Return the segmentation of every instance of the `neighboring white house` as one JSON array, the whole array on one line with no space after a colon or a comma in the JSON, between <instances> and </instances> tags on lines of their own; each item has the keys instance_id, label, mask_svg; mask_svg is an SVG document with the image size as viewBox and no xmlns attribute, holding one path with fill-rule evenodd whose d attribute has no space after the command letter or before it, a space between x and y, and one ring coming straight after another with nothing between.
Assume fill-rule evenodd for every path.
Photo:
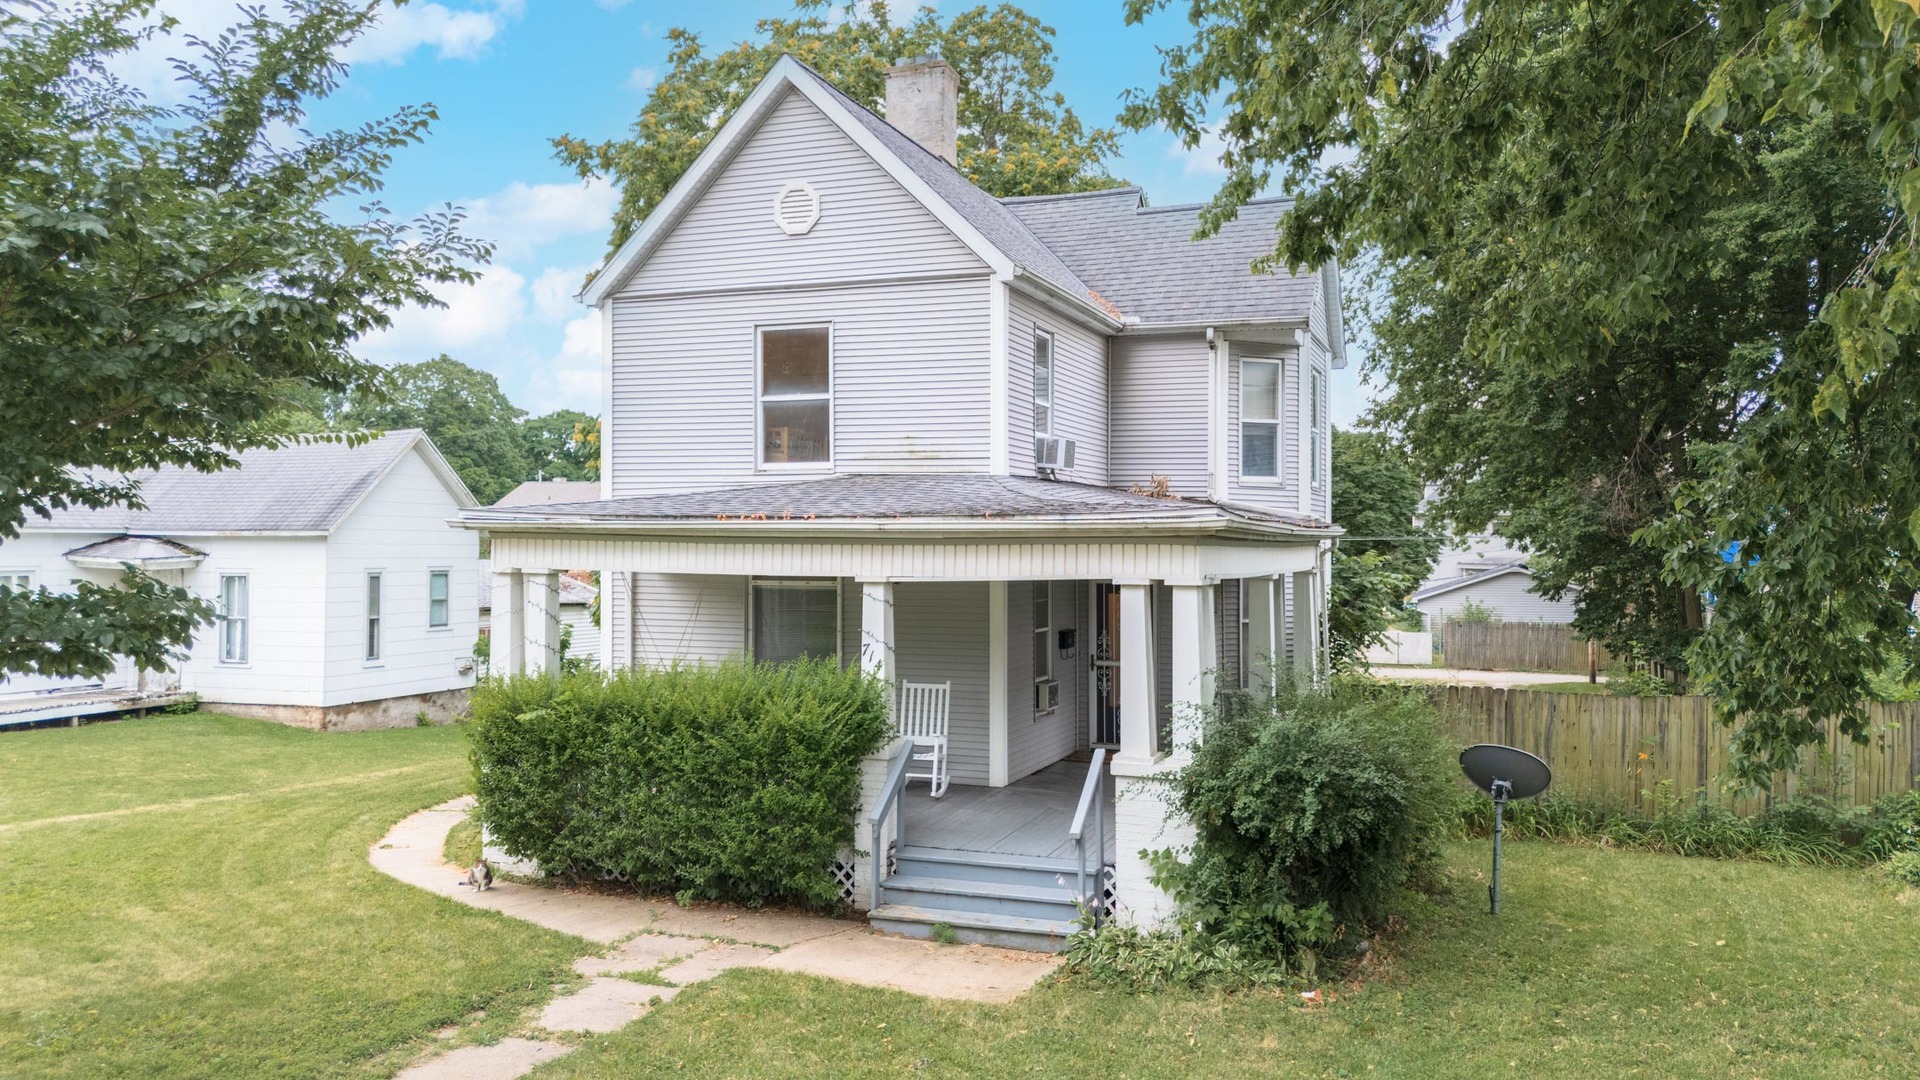
<instances>
[{"instance_id":1,"label":"neighboring white house","mask_svg":"<svg viewBox=\"0 0 1920 1080\"><path fill-rule=\"evenodd\" d=\"M566 658L584 658L596 665L601 664L601 632L593 617L593 607L599 591L590 583L565 574L558 577L560 620L567 643ZM490 638L492 633L493 584L490 575L482 575L479 592L479 637Z\"/></svg>"},{"instance_id":2,"label":"neighboring white house","mask_svg":"<svg viewBox=\"0 0 1920 1080\"><path fill-rule=\"evenodd\" d=\"M1575 613L1573 592L1555 601L1534 593L1532 572L1524 562L1511 562L1445 579L1434 578L1409 597L1409 602L1421 612L1424 630L1438 631L1449 617L1455 617L1470 603L1489 612L1495 620L1506 622L1571 623Z\"/></svg>"},{"instance_id":3,"label":"neighboring white house","mask_svg":"<svg viewBox=\"0 0 1920 1080\"><path fill-rule=\"evenodd\" d=\"M422 431L389 432L358 446L319 441L243 452L237 468L210 473L170 467L138 475L144 508L69 508L44 519L30 516L20 537L0 545L0 576L10 585L64 591L80 580L111 585L129 563L214 602L217 621L201 629L176 670L140 675L128 665L103 679L51 679L22 675L0 682L0 723L81 715L157 704L190 694L224 712L325 729L349 729L414 723L420 713L442 720L462 707L473 678L480 567L476 534L448 524L476 502Z\"/></svg>"},{"instance_id":4,"label":"neighboring white house","mask_svg":"<svg viewBox=\"0 0 1920 1080\"><path fill-rule=\"evenodd\" d=\"M1309 679L1320 671L1330 551L1328 370L1344 365L1337 268L1254 275L1249 264L1271 250L1286 200L1254 200L1213 238L1195 243L1198 206L1152 207L1137 188L1000 201L955 170L957 76L940 60L909 61L887 72L888 123L788 56L779 61L582 296L601 316L605 361L602 487L593 501L471 510L463 521L489 534L496 580L495 670L550 667L561 620L554 583L561 567L599 570L608 667L832 653L889 681L950 683L951 790L941 801L908 800L904 862L876 889L872 856L854 859L848 894L881 925L921 934L940 920L982 940L1064 940L1074 897L1058 918L1018 917L1010 896L948 888L952 878L1069 880L1061 851L1080 802L1087 752L1109 750L1118 791L1092 853L1125 918L1154 924L1170 912L1137 853L1184 842L1188 827L1167 821L1157 777L1179 764L1216 670L1232 681L1285 664ZM995 840L963 823L1005 819L1002 810L1030 824ZM868 769L867 806L884 799L885 763Z\"/></svg>"}]
</instances>

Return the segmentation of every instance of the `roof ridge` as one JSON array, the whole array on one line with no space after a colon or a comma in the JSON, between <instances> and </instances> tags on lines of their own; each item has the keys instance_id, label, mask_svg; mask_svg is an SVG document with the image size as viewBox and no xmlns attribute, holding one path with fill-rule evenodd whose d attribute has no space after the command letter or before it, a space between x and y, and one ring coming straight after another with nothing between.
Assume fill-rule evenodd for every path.
<instances>
[{"instance_id":1,"label":"roof ridge","mask_svg":"<svg viewBox=\"0 0 1920 1080\"><path fill-rule=\"evenodd\" d=\"M1119 187L1077 192L996 197L1004 204L1016 202L1027 203L1045 201L1059 201L1113 196L1126 194L1143 195L1145 191L1140 185L1124 185Z\"/></svg>"}]
</instances>

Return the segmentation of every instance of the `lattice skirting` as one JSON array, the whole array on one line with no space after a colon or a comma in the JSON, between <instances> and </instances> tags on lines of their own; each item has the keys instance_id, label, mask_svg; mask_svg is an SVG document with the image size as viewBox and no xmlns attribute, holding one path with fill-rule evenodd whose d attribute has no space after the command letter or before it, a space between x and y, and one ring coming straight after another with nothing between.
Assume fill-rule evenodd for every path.
<instances>
[{"instance_id":1,"label":"lattice skirting","mask_svg":"<svg viewBox=\"0 0 1920 1080\"><path fill-rule=\"evenodd\" d=\"M831 871L839 887L839 894L843 903L852 904L855 895L856 869L852 854L844 851L833 863Z\"/></svg>"},{"instance_id":2,"label":"lattice skirting","mask_svg":"<svg viewBox=\"0 0 1920 1080\"><path fill-rule=\"evenodd\" d=\"M1103 923L1113 918L1117 913L1117 874L1115 865L1107 864L1100 867L1099 882L1096 898L1097 908L1097 919Z\"/></svg>"}]
</instances>

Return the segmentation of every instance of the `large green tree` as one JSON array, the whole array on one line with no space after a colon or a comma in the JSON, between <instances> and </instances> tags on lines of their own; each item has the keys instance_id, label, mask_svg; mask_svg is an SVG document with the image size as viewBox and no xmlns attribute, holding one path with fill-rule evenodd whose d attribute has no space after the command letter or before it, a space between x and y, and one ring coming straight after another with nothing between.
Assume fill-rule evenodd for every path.
<instances>
[{"instance_id":1,"label":"large green tree","mask_svg":"<svg viewBox=\"0 0 1920 1080\"><path fill-rule=\"evenodd\" d=\"M13 538L29 516L68 506L138 505L139 491L127 475L163 464L210 470L234 465L236 451L285 439L278 417L299 388L344 394L377 380L379 370L354 358L350 344L407 304L434 304L433 285L467 280L486 247L462 237L454 211L400 223L374 205L361 216L340 216L337 208L371 198L393 153L423 137L434 114L430 107L407 108L355 128L311 134L301 130L309 104L335 91L344 70L334 57L374 21L377 4L303 0L273 10L238 8L238 25L211 40L181 39L148 1L73 3L0 7L0 464L0 538ZM74 595L0 590L0 670L64 675L104 673L123 654L150 668L162 666L209 611L189 594L131 573L119 589L84 589ZM108 73L117 59L140 47L178 50L179 106L160 108Z\"/></svg>"},{"instance_id":2,"label":"large green tree","mask_svg":"<svg viewBox=\"0 0 1920 1080\"><path fill-rule=\"evenodd\" d=\"M798 0L794 18L759 20L755 39L710 53L695 33L679 28L668 31L670 68L654 86L628 138L597 143L565 135L554 140L557 156L585 177L610 176L623 191L609 246L615 249L628 238L711 140L720 119L730 116L782 54L791 54L817 70L842 91L879 113L884 108L884 71L897 58L934 53L950 61L960 79L958 167L977 185L998 196L1063 193L1118 186L1106 163L1118 150L1115 130L1085 126L1052 85L1054 29L1012 4L967 9L944 21L932 8L921 8L910 22L896 22L887 4Z\"/></svg>"},{"instance_id":3,"label":"large green tree","mask_svg":"<svg viewBox=\"0 0 1920 1080\"><path fill-rule=\"evenodd\" d=\"M1363 665L1365 648L1382 640L1411 593L1430 575L1439 547L1438 536L1422 522L1420 512L1423 487L1404 450L1382 433L1335 430L1332 436L1332 521L1347 532L1335 547L1328 617L1330 660L1338 669Z\"/></svg>"},{"instance_id":4,"label":"large green tree","mask_svg":"<svg viewBox=\"0 0 1920 1080\"><path fill-rule=\"evenodd\" d=\"M520 425L523 446L535 479L558 479L580 481L598 481L600 468L598 426L597 419L579 410L563 409L539 416L526 418Z\"/></svg>"},{"instance_id":5,"label":"large green tree","mask_svg":"<svg viewBox=\"0 0 1920 1080\"><path fill-rule=\"evenodd\" d=\"M508 399L494 376L443 355L429 361L393 366L381 391L362 400L349 400L344 409L337 410L337 425L376 431L415 427L424 430L476 498L483 504L492 504L521 483L532 478L535 470L520 423L526 414Z\"/></svg>"},{"instance_id":6,"label":"large green tree","mask_svg":"<svg viewBox=\"0 0 1920 1080\"><path fill-rule=\"evenodd\" d=\"M1461 368L1571 376L1578 389L1559 406L1578 413L1637 412L1655 489L1668 483L1679 510L1634 534L1661 550L1663 583L1715 601L1715 617L1686 651L1693 673L1734 723L1737 773L1756 783L1793 764L1824 722L1864 738L1863 697L1885 653L1914 651L1910 610L1920 529L1920 371L1912 352L1920 311L1920 266L1909 238L1920 199L1920 72L1913 60L1920 14L1907 2L1714 3L1684 0L1443 4L1422 0L1193 0L1194 39L1166 51L1163 84L1130 101L1130 124L1165 124L1191 141L1217 131L1230 174L1205 220L1215 224L1273 179L1298 196L1273 258L1297 266L1371 249L1390 267L1410 266L1453 304ZM1720 249L1707 239L1715 215L1746 202L1771 153L1790 152L1796 126L1828 114L1849 121L1821 134L1868 172L1882 210L1867 223L1799 213L1780 236L1754 231ZM1620 394L1580 394L1637 370L1641 377L1709 385L1622 407ZM1691 392L1716 408L1729 430L1662 413ZM1720 264L1723 298L1701 276L1702 258ZM1725 363L1686 355L1692 331ZM1132 18L1161 7L1160 0L1131 0ZM1551 426L1540 440L1543 457L1558 452ZM1483 396L1463 405L1491 412Z\"/></svg>"}]
</instances>

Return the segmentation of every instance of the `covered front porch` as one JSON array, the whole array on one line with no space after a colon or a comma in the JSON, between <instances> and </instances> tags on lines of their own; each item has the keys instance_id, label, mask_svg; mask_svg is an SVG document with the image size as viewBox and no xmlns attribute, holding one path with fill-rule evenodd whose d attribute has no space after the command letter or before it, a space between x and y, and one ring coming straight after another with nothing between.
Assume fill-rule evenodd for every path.
<instances>
[{"instance_id":1,"label":"covered front porch","mask_svg":"<svg viewBox=\"0 0 1920 1080\"><path fill-rule=\"evenodd\" d=\"M895 687L905 682L950 684L951 786L943 799L891 775L899 744L870 767L860 835L881 824L885 842L855 859L851 899L861 908L955 913L894 897L900 878L919 901L933 888L965 901L983 875L1012 896L971 897L977 906L1035 909L1037 889L1060 885L1083 849L1101 881L1111 881L1122 917L1151 924L1171 909L1148 881L1140 850L1181 846L1191 833L1166 813L1158 776L1181 763L1215 691L1287 670L1315 679L1323 652L1329 528L1263 511L1041 481L982 478L850 477L758 489L468 513L469 523L492 534L496 602L495 663L508 673L557 667L557 573L562 569L600 569L607 662L613 667L833 653ZM922 512L878 513L887 503Z\"/></svg>"}]
</instances>

